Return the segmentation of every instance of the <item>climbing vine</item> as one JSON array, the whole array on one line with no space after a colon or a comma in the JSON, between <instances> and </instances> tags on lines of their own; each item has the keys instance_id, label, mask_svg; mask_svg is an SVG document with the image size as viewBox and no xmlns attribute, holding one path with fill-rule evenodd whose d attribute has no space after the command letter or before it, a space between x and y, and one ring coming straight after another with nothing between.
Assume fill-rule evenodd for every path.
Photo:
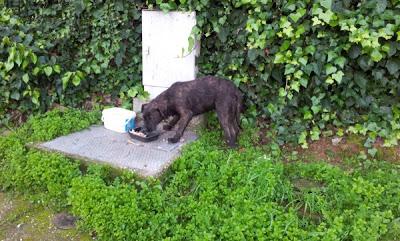
<instances>
[{"instance_id":1,"label":"climbing vine","mask_svg":"<svg viewBox=\"0 0 400 241\"><path fill-rule=\"evenodd\" d=\"M88 102L93 103L119 104L130 105L132 96L146 96L141 86L141 36L140 5L125 1L51 1L36 0L32 1L5 1L6 8L1 8L0 29L0 38L2 45L0 52L0 114L5 117L11 112L45 111L55 103L68 106L81 106Z\"/></svg>"},{"instance_id":2,"label":"climbing vine","mask_svg":"<svg viewBox=\"0 0 400 241\"><path fill-rule=\"evenodd\" d=\"M246 94L249 109L245 121L252 121L256 116L260 120L259 124L273 127L280 142L293 141L307 147L307 140L318 140L321 136L342 135L346 132L359 133L367 136L366 147L371 147L376 138L384 137L386 146L395 145L400 137L399 123L400 71L400 0L389 1L351 0L340 1L330 0L314 1L310 0L296 1L248 0L214 1L201 0L197 1L156 1L156 5L167 11L172 9L193 10L197 12L198 28L194 31L200 36L202 43L202 53L199 63L202 74L217 74L232 79Z\"/></svg>"},{"instance_id":3,"label":"climbing vine","mask_svg":"<svg viewBox=\"0 0 400 241\"><path fill-rule=\"evenodd\" d=\"M105 93L128 101L130 97L144 94L141 86L141 8L160 9L166 12L174 10L196 11L197 25L193 30L193 35L201 41L201 54L198 60L200 74L210 74L230 78L245 93L247 110L242 122L271 127L279 143L296 142L307 148L307 140L318 140L321 136L342 135L349 132L366 135L365 147L371 147L376 138L383 138L385 146L396 145L400 137L400 81L400 0L343 0L302 1L286 0L237 0L215 1L207 0L87 1L79 0L67 1L52 1L36 0L27 2L19 8L13 7L12 14L7 8L11 20L21 22L20 29L31 42L23 43L25 37L10 37L9 33L1 31L0 37L12 39L17 44L28 45L27 51L33 51L38 57L38 64L30 63L27 71L17 65L10 70L11 45L0 52L1 88L5 89L18 82L4 81L11 76L29 77L30 91L22 80L21 85L26 94L18 92L29 103L21 105L17 93L2 91L2 103L10 103L0 107L0 112L4 113L11 109L23 109L27 110L53 102L60 102L67 105L81 105L83 101ZM50 88L31 83L38 79L49 79ZM35 78L33 74L36 66L40 70ZM8 22L4 28L11 27Z\"/></svg>"}]
</instances>

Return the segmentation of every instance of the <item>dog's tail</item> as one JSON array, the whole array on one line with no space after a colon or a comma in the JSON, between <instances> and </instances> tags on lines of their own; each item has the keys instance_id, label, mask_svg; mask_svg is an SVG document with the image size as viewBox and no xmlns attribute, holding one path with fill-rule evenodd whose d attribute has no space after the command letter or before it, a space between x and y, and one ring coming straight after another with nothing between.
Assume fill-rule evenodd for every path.
<instances>
[{"instance_id":1,"label":"dog's tail","mask_svg":"<svg viewBox=\"0 0 400 241\"><path fill-rule=\"evenodd\" d=\"M237 126L241 129L240 120L240 115L244 110L243 100L243 96L241 92L238 90L236 93L236 104L235 117Z\"/></svg>"}]
</instances>

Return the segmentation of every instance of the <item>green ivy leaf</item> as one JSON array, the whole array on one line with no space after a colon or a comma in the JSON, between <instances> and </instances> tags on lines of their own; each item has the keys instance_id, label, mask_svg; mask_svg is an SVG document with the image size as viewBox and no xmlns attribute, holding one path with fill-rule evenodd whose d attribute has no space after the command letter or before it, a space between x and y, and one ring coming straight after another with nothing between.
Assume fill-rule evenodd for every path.
<instances>
[{"instance_id":1,"label":"green ivy leaf","mask_svg":"<svg viewBox=\"0 0 400 241\"><path fill-rule=\"evenodd\" d=\"M218 34L218 36L221 41L221 42L225 43L227 40L230 33L229 30L229 28L222 28Z\"/></svg>"},{"instance_id":2,"label":"green ivy leaf","mask_svg":"<svg viewBox=\"0 0 400 241\"><path fill-rule=\"evenodd\" d=\"M337 72L333 74L332 73L332 77L335 81L336 80L337 83L340 84L342 80L342 78L344 75L344 74L341 70Z\"/></svg>"},{"instance_id":3,"label":"green ivy leaf","mask_svg":"<svg viewBox=\"0 0 400 241\"><path fill-rule=\"evenodd\" d=\"M386 139L385 140L383 146L386 147L391 147L397 145L398 145L398 141L396 136L395 135L391 135Z\"/></svg>"},{"instance_id":4,"label":"green ivy leaf","mask_svg":"<svg viewBox=\"0 0 400 241\"><path fill-rule=\"evenodd\" d=\"M275 113L277 110L274 104L270 103L267 105L267 109L271 115L272 114Z\"/></svg>"},{"instance_id":5,"label":"green ivy leaf","mask_svg":"<svg viewBox=\"0 0 400 241\"><path fill-rule=\"evenodd\" d=\"M293 11L295 10L296 6L296 4L292 3L288 3L288 4L284 6L284 10ZM261 3L265 4L269 1L263 0L259 2L261 2ZM242 2L250 2L250 0L242 0Z\"/></svg>"},{"instance_id":6,"label":"green ivy leaf","mask_svg":"<svg viewBox=\"0 0 400 241\"><path fill-rule=\"evenodd\" d=\"M353 59L355 59L359 56L361 52L361 48L359 46L355 45L353 45L349 50L349 57Z\"/></svg>"},{"instance_id":7,"label":"green ivy leaf","mask_svg":"<svg viewBox=\"0 0 400 241\"><path fill-rule=\"evenodd\" d=\"M332 5L332 0L321 0L320 2L321 6L322 6L328 9L331 9Z\"/></svg>"},{"instance_id":8,"label":"green ivy leaf","mask_svg":"<svg viewBox=\"0 0 400 241\"><path fill-rule=\"evenodd\" d=\"M91 68L94 72L94 73L99 74L101 73L101 69L100 66L97 65L97 64L93 64L92 63Z\"/></svg>"},{"instance_id":9,"label":"green ivy leaf","mask_svg":"<svg viewBox=\"0 0 400 241\"><path fill-rule=\"evenodd\" d=\"M354 79L357 84L360 88L365 89L367 84L367 79L362 75L364 74L359 73L355 73L354 75Z\"/></svg>"},{"instance_id":10,"label":"green ivy leaf","mask_svg":"<svg viewBox=\"0 0 400 241\"><path fill-rule=\"evenodd\" d=\"M392 75L396 74L397 72L400 68L400 59L398 58L391 58L393 59L389 59L386 64L386 67L389 73Z\"/></svg>"},{"instance_id":11,"label":"green ivy leaf","mask_svg":"<svg viewBox=\"0 0 400 241\"><path fill-rule=\"evenodd\" d=\"M316 50L315 46L311 45L310 45L305 48L305 52L306 54L310 54L313 55L314 54Z\"/></svg>"},{"instance_id":12,"label":"green ivy leaf","mask_svg":"<svg viewBox=\"0 0 400 241\"><path fill-rule=\"evenodd\" d=\"M79 16L84 10L85 8L85 4L83 0L76 0L74 1L73 1L75 9L75 14Z\"/></svg>"},{"instance_id":13,"label":"green ivy leaf","mask_svg":"<svg viewBox=\"0 0 400 241\"><path fill-rule=\"evenodd\" d=\"M330 77L329 77L324 81L328 84L333 84L334 82L334 80Z\"/></svg>"},{"instance_id":14,"label":"green ivy leaf","mask_svg":"<svg viewBox=\"0 0 400 241\"><path fill-rule=\"evenodd\" d=\"M290 17L295 23L306 13L306 9L302 8L299 9L295 12L297 13L292 13L289 15L289 19Z\"/></svg>"},{"instance_id":15,"label":"green ivy leaf","mask_svg":"<svg viewBox=\"0 0 400 241\"><path fill-rule=\"evenodd\" d=\"M336 52L332 50L333 51L328 51L328 57L327 61L330 62L331 62L331 60L337 57L337 53Z\"/></svg>"},{"instance_id":16,"label":"green ivy leaf","mask_svg":"<svg viewBox=\"0 0 400 241\"><path fill-rule=\"evenodd\" d=\"M30 55L31 60L33 64L36 64L37 62L37 57L35 53L31 52Z\"/></svg>"},{"instance_id":17,"label":"green ivy leaf","mask_svg":"<svg viewBox=\"0 0 400 241\"><path fill-rule=\"evenodd\" d=\"M377 149L375 148L369 148L368 151L367 151L370 156L375 157L376 153L377 153Z\"/></svg>"},{"instance_id":18,"label":"green ivy leaf","mask_svg":"<svg viewBox=\"0 0 400 241\"><path fill-rule=\"evenodd\" d=\"M39 67L35 67L33 70L33 72L32 72L34 76L37 76L40 71L40 68Z\"/></svg>"},{"instance_id":19,"label":"green ivy leaf","mask_svg":"<svg viewBox=\"0 0 400 241\"><path fill-rule=\"evenodd\" d=\"M138 90L135 88L131 88L133 89L129 89L128 92L128 96L132 98L136 96L138 94Z\"/></svg>"},{"instance_id":20,"label":"green ivy leaf","mask_svg":"<svg viewBox=\"0 0 400 241\"><path fill-rule=\"evenodd\" d=\"M307 132L305 131L303 131L300 135L298 139L298 143L302 145L302 148L308 148L307 139Z\"/></svg>"},{"instance_id":21,"label":"green ivy leaf","mask_svg":"<svg viewBox=\"0 0 400 241\"><path fill-rule=\"evenodd\" d=\"M29 75L26 73L25 73L22 78L23 82L28 83L29 81Z\"/></svg>"},{"instance_id":22,"label":"green ivy leaf","mask_svg":"<svg viewBox=\"0 0 400 241\"><path fill-rule=\"evenodd\" d=\"M294 76L296 79L300 79L302 77L304 72L300 70L296 71L296 73L295 71Z\"/></svg>"},{"instance_id":23,"label":"green ivy leaf","mask_svg":"<svg viewBox=\"0 0 400 241\"><path fill-rule=\"evenodd\" d=\"M11 47L9 51L9 55L7 61L10 62L14 62L16 55L16 47L14 46L12 47Z\"/></svg>"},{"instance_id":24,"label":"green ivy leaf","mask_svg":"<svg viewBox=\"0 0 400 241\"><path fill-rule=\"evenodd\" d=\"M311 140L315 141L320 139L320 135L321 133L319 128L315 126L314 126L310 132L310 136Z\"/></svg>"},{"instance_id":25,"label":"green ivy leaf","mask_svg":"<svg viewBox=\"0 0 400 241\"><path fill-rule=\"evenodd\" d=\"M325 64L326 74L329 75L336 72L337 70L337 68L331 64L327 64L326 66Z\"/></svg>"},{"instance_id":26,"label":"green ivy leaf","mask_svg":"<svg viewBox=\"0 0 400 241\"><path fill-rule=\"evenodd\" d=\"M7 61L5 64L6 73L7 72L8 72L12 69L13 69L14 66L14 62Z\"/></svg>"},{"instance_id":27,"label":"green ivy leaf","mask_svg":"<svg viewBox=\"0 0 400 241\"><path fill-rule=\"evenodd\" d=\"M47 77L48 76L49 77L52 73L53 70L51 66L46 66L44 69L44 71Z\"/></svg>"},{"instance_id":28,"label":"green ivy leaf","mask_svg":"<svg viewBox=\"0 0 400 241\"><path fill-rule=\"evenodd\" d=\"M372 60L376 62L379 62L383 57L383 56L378 49L374 49L371 53L370 55Z\"/></svg>"},{"instance_id":29,"label":"green ivy leaf","mask_svg":"<svg viewBox=\"0 0 400 241\"><path fill-rule=\"evenodd\" d=\"M293 36L293 27L291 26L287 26L289 27L285 27L282 31L286 36L290 38L291 37Z\"/></svg>"},{"instance_id":30,"label":"green ivy leaf","mask_svg":"<svg viewBox=\"0 0 400 241\"><path fill-rule=\"evenodd\" d=\"M293 81L290 86L291 88L292 89L296 91L297 92L299 92L300 88L300 83L297 81Z\"/></svg>"},{"instance_id":31,"label":"green ivy leaf","mask_svg":"<svg viewBox=\"0 0 400 241\"><path fill-rule=\"evenodd\" d=\"M391 51L391 47L389 43L385 43L381 48L382 51L387 53L388 55Z\"/></svg>"},{"instance_id":32,"label":"green ivy leaf","mask_svg":"<svg viewBox=\"0 0 400 241\"><path fill-rule=\"evenodd\" d=\"M81 79L77 74L75 74L72 80L73 85L76 86L80 85Z\"/></svg>"},{"instance_id":33,"label":"green ivy leaf","mask_svg":"<svg viewBox=\"0 0 400 241\"><path fill-rule=\"evenodd\" d=\"M279 96L281 97L285 97L287 95L287 91L283 88L280 88L279 91Z\"/></svg>"},{"instance_id":34,"label":"green ivy leaf","mask_svg":"<svg viewBox=\"0 0 400 241\"><path fill-rule=\"evenodd\" d=\"M84 77L84 73L83 72L78 70L77 72L76 70L76 75L78 75L78 77L82 80Z\"/></svg>"},{"instance_id":35,"label":"green ivy leaf","mask_svg":"<svg viewBox=\"0 0 400 241\"><path fill-rule=\"evenodd\" d=\"M357 62L362 70L365 71L367 71L373 66L374 62L373 63L372 59L365 55L360 56L357 60Z\"/></svg>"},{"instance_id":36,"label":"green ivy leaf","mask_svg":"<svg viewBox=\"0 0 400 241\"><path fill-rule=\"evenodd\" d=\"M380 1L375 1L376 3L376 13L378 13L379 14L384 12L387 6L387 0L378 0Z\"/></svg>"},{"instance_id":37,"label":"green ivy leaf","mask_svg":"<svg viewBox=\"0 0 400 241\"><path fill-rule=\"evenodd\" d=\"M32 34L28 34L25 36L24 43L26 45L28 45L32 42L33 38Z\"/></svg>"},{"instance_id":38,"label":"green ivy leaf","mask_svg":"<svg viewBox=\"0 0 400 241\"><path fill-rule=\"evenodd\" d=\"M11 95L10 94L10 98L16 100L20 100L20 93L17 91L13 91Z\"/></svg>"},{"instance_id":39,"label":"green ivy leaf","mask_svg":"<svg viewBox=\"0 0 400 241\"><path fill-rule=\"evenodd\" d=\"M298 62L302 64L304 67L305 65L306 67L308 60L307 56L303 56L305 57L300 57L298 60Z\"/></svg>"},{"instance_id":40,"label":"green ivy leaf","mask_svg":"<svg viewBox=\"0 0 400 241\"><path fill-rule=\"evenodd\" d=\"M70 79L72 75L72 72L66 72L62 78L63 89L67 89L66 88Z\"/></svg>"},{"instance_id":41,"label":"green ivy leaf","mask_svg":"<svg viewBox=\"0 0 400 241\"><path fill-rule=\"evenodd\" d=\"M192 36L191 35L188 39L188 52L194 51L193 50L194 46L195 46L195 38Z\"/></svg>"},{"instance_id":42,"label":"green ivy leaf","mask_svg":"<svg viewBox=\"0 0 400 241\"><path fill-rule=\"evenodd\" d=\"M275 56L274 63L284 63L285 59L285 57L282 53L278 52Z\"/></svg>"},{"instance_id":43,"label":"green ivy leaf","mask_svg":"<svg viewBox=\"0 0 400 241\"><path fill-rule=\"evenodd\" d=\"M311 108L312 112L313 110L314 115L319 113L321 110L321 106L319 105L313 105Z\"/></svg>"},{"instance_id":44,"label":"green ivy leaf","mask_svg":"<svg viewBox=\"0 0 400 241\"><path fill-rule=\"evenodd\" d=\"M227 17L225 14L224 16L219 18L218 21L218 22L220 25L224 25L227 19Z\"/></svg>"},{"instance_id":45,"label":"green ivy leaf","mask_svg":"<svg viewBox=\"0 0 400 241\"><path fill-rule=\"evenodd\" d=\"M286 64L285 69L285 70L284 74L287 75L294 73L295 71L296 70L294 66L290 64Z\"/></svg>"},{"instance_id":46,"label":"green ivy leaf","mask_svg":"<svg viewBox=\"0 0 400 241\"><path fill-rule=\"evenodd\" d=\"M307 110L305 111L303 116L304 120L311 120L313 117L313 115L311 111L309 110Z\"/></svg>"},{"instance_id":47,"label":"green ivy leaf","mask_svg":"<svg viewBox=\"0 0 400 241\"><path fill-rule=\"evenodd\" d=\"M330 10L326 10L328 11L319 14L319 18L321 18L324 22L329 24L329 22L333 19L334 13Z\"/></svg>"},{"instance_id":48,"label":"green ivy leaf","mask_svg":"<svg viewBox=\"0 0 400 241\"><path fill-rule=\"evenodd\" d=\"M123 61L123 54L120 52L116 54L115 60L115 64L119 67L120 67Z\"/></svg>"},{"instance_id":49,"label":"green ivy leaf","mask_svg":"<svg viewBox=\"0 0 400 241\"><path fill-rule=\"evenodd\" d=\"M175 2L170 2L166 3L162 3L159 5L160 9L164 12L168 12L169 11L177 8L177 6Z\"/></svg>"},{"instance_id":50,"label":"green ivy leaf","mask_svg":"<svg viewBox=\"0 0 400 241\"><path fill-rule=\"evenodd\" d=\"M308 85L308 80L305 78L301 78L299 81L302 86L306 88Z\"/></svg>"},{"instance_id":51,"label":"green ivy leaf","mask_svg":"<svg viewBox=\"0 0 400 241\"><path fill-rule=\"evenodd\" d=\"M258 50L256 49L249 49L247 53L248 58L250 63L255 63L255 61L258 55Z\"/></svg>"},{"instance_id":52,"label":"green ivy leaf","mask_svg":"<svg viewBox=\"0 0 400 241\"><path fill-rule=\"evenodd\" d=\"M25 59L22 64L22 69L25 70L26 70L26 69L29 64L28 60L26 59Z\"/></svg>"},{"instance_id":53,"label":"green ivy leaf","mask_svg":"<svg viewBox=\"0 0 400 241\"><path fill-rule=\"evenodd\" d=\"M18 52L20 51L16 52L15 64L16 63L19 67L21 65L22 61L21 54Z\"/></svg>"},{"instance_id":54,"label":"green ivy leaf","mask_svg":"<svg viewBox=\"0 0 400 241\"><path fill-rule=\"evenodd\" d=\"M54 64L53 69L56 73L61 73L61 69L60 65L55 65Z\"/></svg>"},{"instance_id":55,"label":"green ivy leaf","mask_svg":"<svg viewBox=\"0 0 400 241\"><path fill-rule=\"evenodd\" d=\"M287 50L290 46L290 41L289 40L285 40L282 44L279 49L281 50L279 51L283 51L282 52Z\"/></svg>"},{"instance_id":56,"label":"green ivy leaf","mask_svg":"<svg viewBox=\"0 0 400 241\"><path fill-rule=\"evenodd\" d=\"M39 98L40 96L40 92L38 90L34 90L32 94L32 98L31 99L33 104L38 105L36 106L40 106Z\"/></svg>"},{"instance_id":57,"label":"green ivy leaf","mask_svg":"<svg viewBox=\"0 0 400 241\"><path fill-rule=\"evenodd\" d=\"M301 34L302 34L306 31L304 25L302 24L300 25L299 25L295 33L295 38L300 38Z\"/></svg>"},{"instance_id":58,"label":"green ivy leaf","mask_svg":"<svg viewBox=\"0 0 400 241\"><path fill-rule=\"evenodd\" d=\"M343 69L346 61L346 58L345 58L341 56L341 57L336 58L334 61L335 64L339 66L339 67Z\"/></svg>"}]
</instances>

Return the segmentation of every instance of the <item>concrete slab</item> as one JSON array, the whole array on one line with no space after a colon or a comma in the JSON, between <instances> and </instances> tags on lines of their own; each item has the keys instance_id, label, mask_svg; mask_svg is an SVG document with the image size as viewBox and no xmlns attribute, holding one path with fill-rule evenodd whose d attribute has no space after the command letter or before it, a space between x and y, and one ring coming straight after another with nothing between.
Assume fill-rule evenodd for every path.
<instances>
[{"instance_id":1,"label":"concrete slab","mask_svg":"<svg viewBox=\"0 0 400 241\"><path fill-rule=\"evenodd\" d=\"M140 176L145 177L151 176L156 177L160 175L179 155L181 148L186 144L197 139L197 135L193 132L189 130L185 131L184 135L179 143L171 144L167 142L167 138L174 135L173 131L162 132L162 133L157 141L146 143L131 139L127 133L119 133L108 130L101 126L93 126L85 130L65 136L57 138L48 142L39 144L38 147L42 149L59 152L72 157L95 162L107 164L119 168L129 169L135 172Z\"/></svg>"}]
</instances>

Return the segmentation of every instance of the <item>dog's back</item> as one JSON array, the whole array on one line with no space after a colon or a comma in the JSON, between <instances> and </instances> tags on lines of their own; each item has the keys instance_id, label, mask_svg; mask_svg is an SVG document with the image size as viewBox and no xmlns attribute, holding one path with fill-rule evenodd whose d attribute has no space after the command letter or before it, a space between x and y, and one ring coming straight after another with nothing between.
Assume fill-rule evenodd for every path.
<instances>
[{"instance_id":1,"label":"dog's back","mask_svg":"<svg viewBox=\"0 0 400 241\"><path fill-rule=\"evenodd\" d=\"M211 76L204 76L191 81L181 82L176 82L162 94L167 98L175 106L176 104L180 105L184 104L188 108L192 110L196 115L211 110L215 108L215 104L219 98L231 97L233 102L237 103L237 112L240 113L242 109L242 95L238 88L230 81L222 78Z\"/></svg>"}]
</instances>

